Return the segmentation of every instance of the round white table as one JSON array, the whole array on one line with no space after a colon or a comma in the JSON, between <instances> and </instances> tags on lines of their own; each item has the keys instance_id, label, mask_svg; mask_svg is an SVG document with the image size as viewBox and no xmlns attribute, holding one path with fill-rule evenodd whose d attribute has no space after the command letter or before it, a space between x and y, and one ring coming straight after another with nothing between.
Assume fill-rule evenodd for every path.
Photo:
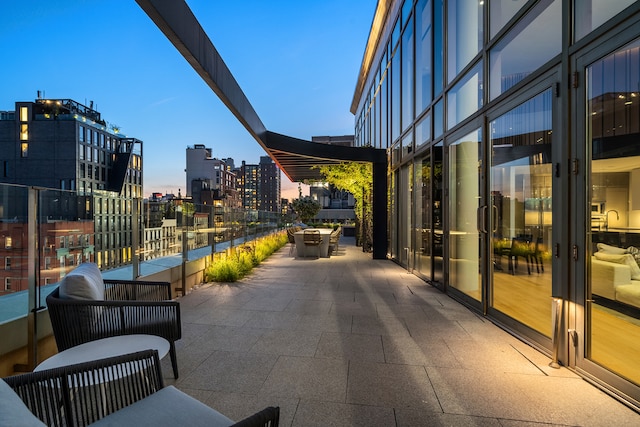
<instances>
[{"instance_id":1,"label":"round white table","mask_svg":"<svg viewBox=\"0 0 640 427\"><path fill-rule=\"evenodd\" d=\"M151 335L134 334L136 335L124 335L106 338L88 342L72 347L57 354L45 360L35 367L34 372L43 370L101 359L150 349L158 351L159 358L163 358L169 351L169 342L163 338Z\"/></svg>"}]
</instances>

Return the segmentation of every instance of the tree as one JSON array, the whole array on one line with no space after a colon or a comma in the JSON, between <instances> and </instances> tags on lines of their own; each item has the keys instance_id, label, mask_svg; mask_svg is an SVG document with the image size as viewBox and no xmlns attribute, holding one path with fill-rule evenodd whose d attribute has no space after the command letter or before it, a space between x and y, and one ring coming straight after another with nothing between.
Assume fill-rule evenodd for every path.
<instances>
[{"instance_id":1,"label":"tree","mask_svg":"<svg viewBox=\"0 0 640 427\"><path fill-rule=\"evenodd\" d=\"M358 228L359 242L362 246L363 250L368 252L372 246L372 205L371 200L372 194L373 174L372 165L368 163L346 162L334 165L325 165L317 167L328 183L333 184L336 188L350 192L353 196L355 200L355 205L354 210L359 227Z\"/></svg>"},{"instance_id":2,"label":"tree","mask_svg":"<svg viewBox=\"0 0 640 427\"><path fill-rule=\"evenodd\" d=\"M293 210L295 211L298 216L299 220L306 223L310 220L320 211L322 207L319 202L308 196L303 197L301 195L298 199L294 199L292 203Z\"/></svg>"}]
</instances>

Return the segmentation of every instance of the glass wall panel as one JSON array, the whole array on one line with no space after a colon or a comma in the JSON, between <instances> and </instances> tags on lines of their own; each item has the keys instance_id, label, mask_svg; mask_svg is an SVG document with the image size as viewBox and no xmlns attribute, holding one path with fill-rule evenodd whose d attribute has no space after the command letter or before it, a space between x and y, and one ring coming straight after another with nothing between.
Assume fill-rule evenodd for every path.
<instances>
[{"instance_id":1,"label":"glass wall panel","mask_svg":"<svg viewBox=\"0 0 640 427\"><path fill-rule=\"evenodd\" d=\"M448 82L451 82L460 72L481 50L483 41L483 6L485 2L476 0L451 0L447 2L448 7L447 32L447 70Z\"/></svg>"},{"instance_id":2,"label":"glass wall panel","mask_svg":"<svg viewBox=\"0 0 640 427\"><path fill-rule=\"evenodd\" d=\"M493 99L522 80L560 52L562 48L562 4L561 0L556 0L552 2L541 2L522 19L509 32L490 52L490 98Z\"/></svg>"},{"instance_id":3,"label":"glass wall panel","mask_svg":"<svg viewBox=\"0 0 640 427\"><path fill-rule=\"evenodd\" d=\"M380 100L380 130L381 138L380 140L381 146L379 147L385 149L389 147L389 132L388 123L389 119L388 100L388 77L389 75L387 69L386 56L385 54L381 67L383 67L381 86L379 94Z\"/></svg>"},{"instance_id":4,"label":"glass wall panel","mask_svg":"<svg viewBox=\"0 0 640 427\"><path fill-rule=\"evenodd\" d=\"M392 58L390 70L391 80L391 84L389 97L390 101L390 110L391 142L393 142L400 136L401 116L401 55L399 50L397 50Z\"/></svg>"},{"instance_id":5,"label":"glass wall panel","mask_svg":"<svg viewBox=\"0 0 640 427\"><path fill-rule=\"evenodd\" d=\"M432 220L433 204L431 198L431 174L432 170L430 153L428 151L425 156L416 162L414 171L415 175L414 192L415 198L415 222L414 241L416 242L414 250L415 256L415 269L428 279L432 279L432 249L433 239Z\"/></svg>"},{"instance_id":6,"label":"glass wall panel","mask_svg":"<svg viewBox=\"0 0 640 427\"><path fill-rule=\"evenodd\" d=\"M504 26L522 7L528 0L491 0L489 4L490 22L490 37L493 38Z\"/></svg>"},{"instance_id":7,"label":"glass wall panel","mask_svg":"<svg viewBox=\"0 0 640 427\"><path fill-rule=\"evenodd\" d=\"M482 62L479 62L473 69L448 92L447 97L447 128L450 129L475 112L483 105L482 74Z\"/></svg>"},{"instance_id":8,"label":"glass wall panel","mask_svg":"<svg viewBox=\"0 0 640 427\"><path fill-rule=\"evenodd\" d=\"M480 249L480 238L477 226L477 215L480 204L480 181L478 168L481 151L481 130L479 129L452 143L449 150L449 215L450 220L449 235L449 286L457 289L477 300L481 300Z\"/></svg>"},{"instance_id":9,"label":"glass wall panel","mask_svg":"<svg viewBox=\"0 0 640 427\"><path fill-rule=\"evenodd\" d=\"M640 352L640 254L640 146L637 142L640 138L640 39L623 48L588 67L586 71L587 85L587 103L586 107L588 144L591 150L590 175L590 195L585 211L590 212L591 224L586 231L591 240L587 301L594 301L587 305L587 330L590 334L585 353L588 358L636 384L640 384L640 371L637 366Z\"/></svg>"},{"instance_id":10,"label":"glass wall panel","mask_svg":"<svg viewBox=\"0 0 640 427\"><path fill-rule=\"evenodd\" d=\"M552 170L551 155L552 143L553 91L549 89L494 120L490 124L491 164L490 185L493 259L492 266L492 307L517 320L546 336L551 337L552 282L550 249L552 240Z\"/></svg>"},{"instance_id":11,"label":"glass wall panel","mask_svg":"<svg viewBox=\"0 0 640 427\"><path fill-rule=\"evenodd\" d=\"M431 140L431 117L429 112L415 125L415 140L416 152L418 148L425 144Z\"/></svg>"},{"instance_id":12,"label":"glass wall panel","mask_svg":"<svg viewBox=\"0 0 640 427\"><path fill-rule=\"evenodd\" d=\"M433 132L433 139L440 137L443 133L444 123L444 104L442 99L436 103L434 107L434 114L433 121L434 119Z\"/></svg>"},{"instance_id":13,"label":"glass wall panel","mask_svg":"<svg viewBox=\"0 0 640 427\"><path fill-rule=\"evenodd\" d=\"M443 0L434 0L434 18L433 22L434 34L434 46L433 50L434 66L434 95L437 95L441 93L444 87L444 20L443 16L444 10L444 5Z\"/></svg>"},{"instance_id":14,"label":"glass wall panel","mask_svg":"<svg viewBox=\"0 0 640 427\"><path fill-rule=\"evenodd\" d=\"M404 132L410 126L414 118L414 54L414 42L413 19L411 17L403 33L402 38L402 119L401 128Z\"/></svg>"},{"instance_id":15,"label":"glass wall panel","mask_svg":"<svg viewBox=\"0 0 640 427\"><path fill-rule=\"evenodd\" d=\"M574 0L574 5L575 15L574 19L575 33L574 35L576 42L636 1L635 0Z\"/></svg>"},{"instance_id":16,"label":"glass wall panel","mask_svg":"<svg viewBox=\"0 0 640 427\"><path fill-rule=\"evenodd\" d=\"M432 183L431 192L432 205L433 243L433 282L443 284L444 280L443 243L444 218L443 209L444 184L443 163L443 143L441 142L432 147L433 168L432 175Z\"/></svg>"},{"instance_id":17,"label":"glass wall panel","mask_svg":"<svg viewBox=\"0 0 640 427\"><path fill-rule=\"evenodd\" d=\"M415 227L412 220L413 182L413 164L410 163L401 167L398 175L399 179L397 192L398 196L397 203L399 218L398 230L399 244L398 250L399 254L398 258L400 263L408 268L414 267L410 263L410 255L413 252L411 238L411 230Z\"/></svg>"},{"instance_id":18,"label":"glass wall panel","mask_svg":"<svg viewBox=\"0 0 640 427\"><path fill-rule=\"evenodd\" d=\"M397 254L398 240L397 236L398 236L397 232L398 220L396 208L396 196L398 173L397 175L397 170L392 172L389 176L388 191L388 195L387 199L388 203L389 221L388 231L389 237L388 254L391 259L398 259Z\"/></svg>"},{"instance_id":19,"label":"glass wall panel","mask_svg":"<svg viewBox=\"0 0 640 427\"><path fill-rule=\"evenodd\" d=\"M416 4L415 24L416 26L415 69L415 107L416 115L418 115L428 107L432 100L432 42L432 14L431 12L432 4L431 0L419 0Z\"/></svg>"},{"instance_id":20,"label":"glass wall panel","mask_svg":"<svg viewBox=\"0 0 640 427\"><path fill-rule=\"evenodd\" d=\"M401 157L402 159L406 159L413 151L413 132L409 132L403 137L402 142L402 153Z\"/></svg>"}]
</instances>

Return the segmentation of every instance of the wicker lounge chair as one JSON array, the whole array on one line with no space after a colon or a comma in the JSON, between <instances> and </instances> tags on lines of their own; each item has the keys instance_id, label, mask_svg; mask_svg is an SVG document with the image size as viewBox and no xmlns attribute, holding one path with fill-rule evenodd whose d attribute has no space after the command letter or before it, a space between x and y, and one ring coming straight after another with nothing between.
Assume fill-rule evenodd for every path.
<instances>
[{"instance_id":1,"label":"wicker lounge chair","mask_svg":"<svg viewBox=\"0 0 640 427\"><path fill-rule=\"evenodd\" d=\"M145 351L0 379L0 425L43 426L113 426L134 425L138 427L152 426L156 427L180 425L199 426L213 426L276 427L279 422L279 407L269 407L237 423L192 397L172 386L164 387L158 354L154 349Z\"/></svg>"},{"instance_id":2,"label":"wicker lounge chair","mask_svg":"<svg viewBox=\"0 0 640 427\"><path fill-rule=\"evenodd\" d=\"M170 354L174 377L178 379L178 369L176 355L175 341L181 338L180 302L171 300L171 288L169 282L154 282L119 280L104 280L96 278L94 273L92 286L103 287L102 293L89 299L61 297L61 289L65 292L64 281L73 278L70 272L57 289L52 292L46 299L49 314L56 343L59 351L87 342L112 336L132 334L146 334L160 336L170 343ZM73 271L78 273L74 278L82 280L92 277L91 265L82 264ZM88 285L83 281L82 286Z\"/></svg>"}]
</instances>

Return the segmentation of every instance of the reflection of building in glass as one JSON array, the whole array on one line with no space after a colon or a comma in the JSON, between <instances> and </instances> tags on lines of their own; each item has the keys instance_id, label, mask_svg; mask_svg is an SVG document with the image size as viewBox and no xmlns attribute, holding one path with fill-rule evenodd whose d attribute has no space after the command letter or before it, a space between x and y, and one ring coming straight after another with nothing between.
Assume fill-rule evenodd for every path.
<instances>
[{"instance_id":1,"label":"reflection of building in glass","mask_svg":"<svg viewBox=\"0 0 640 427\"><path fill-rule=\"evenodd\" d=\"M76 218L92 219L95 262L104 270L131 262L133 237L134 207L142 196L142 141L122 135L117 125L108 126L92 105L88 107L69 99L43 99L39 97L33 102L16 102L14 112L3 112L0 116L0 162L3 172L0 176L0 182L54 189L76 191L78 199L72 202ZM53 196L51 203L43 204L43 209L52 211L47 216L56 221L56 213L62 208L56 207Z\"/></svg>"}]
</instances>

